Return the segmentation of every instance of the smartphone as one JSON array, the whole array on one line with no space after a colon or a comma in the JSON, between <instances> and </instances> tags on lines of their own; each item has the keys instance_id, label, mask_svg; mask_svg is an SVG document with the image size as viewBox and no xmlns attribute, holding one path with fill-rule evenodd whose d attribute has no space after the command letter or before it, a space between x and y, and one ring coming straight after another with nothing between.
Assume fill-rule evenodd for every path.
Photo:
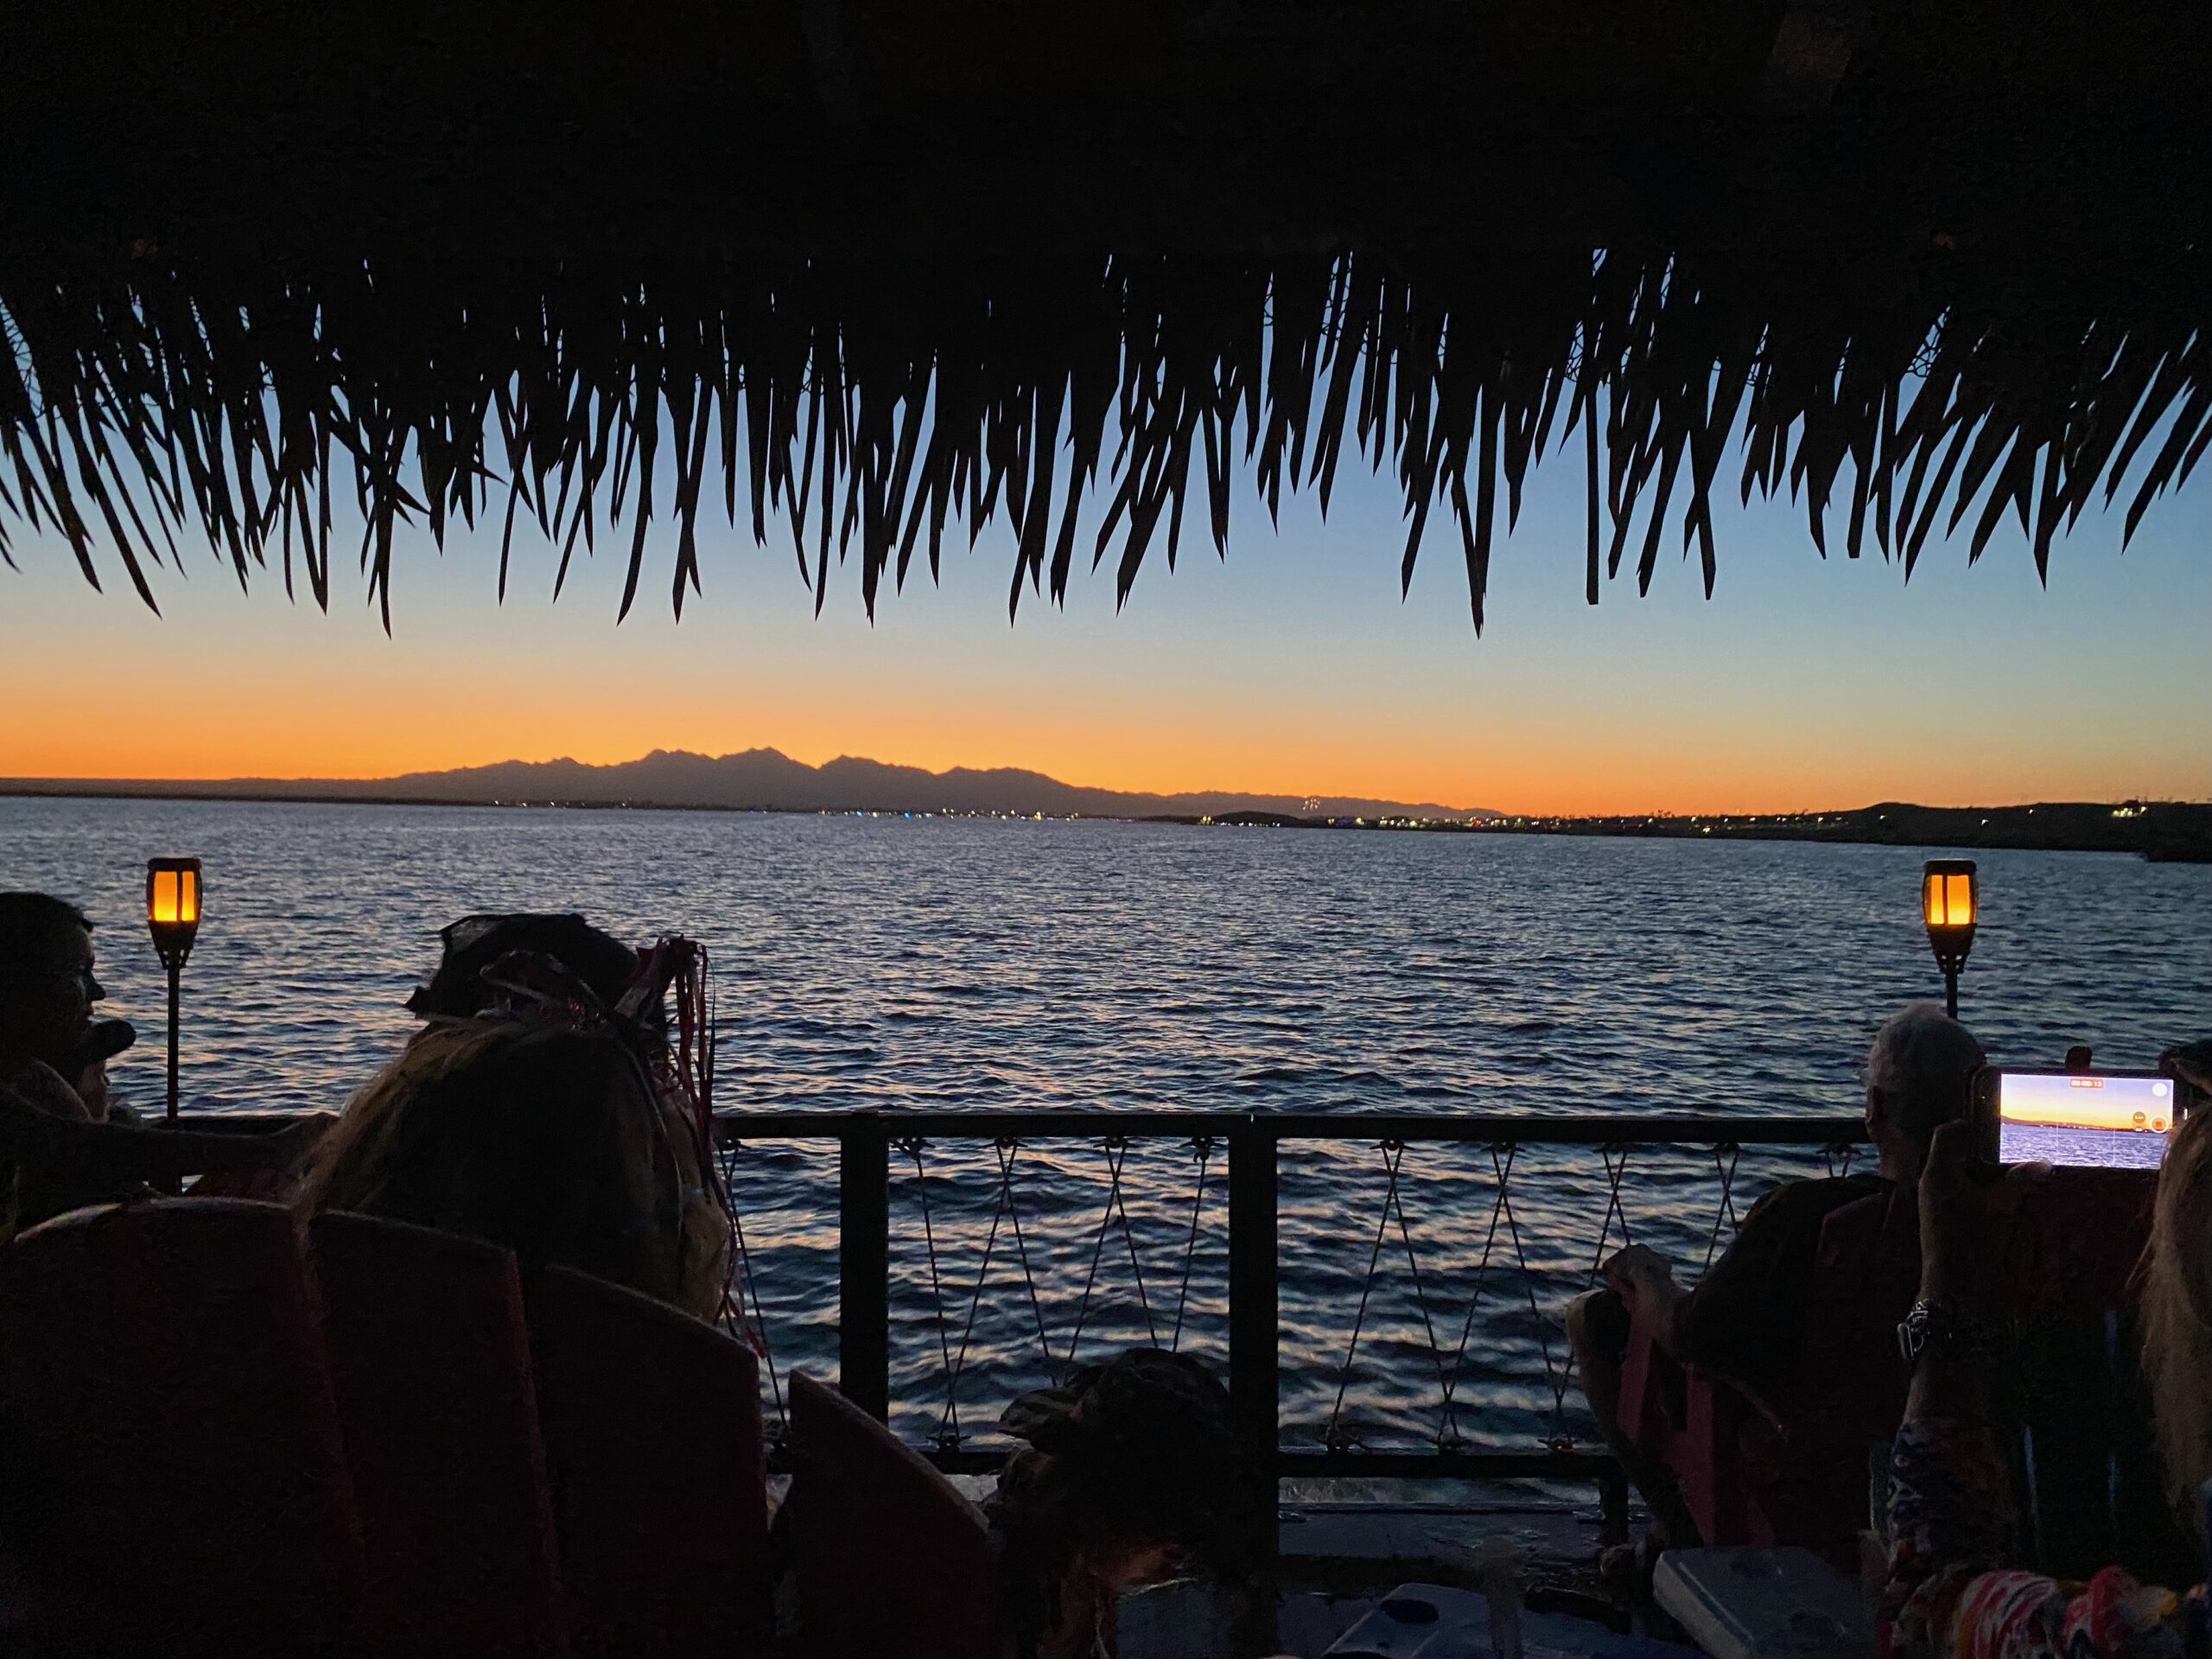
<instances>
[{"instance_id":1,"label":"smartphone","mask_svg":"<svg viewBox=\"0 0 2212 1659\"><path fill-rule=\"evenodd\" d=\"M2057 1166L2157 1169L2163 1159L2177 1110L2177 1084L2160 1074L1991 1069L1981 1073L1981 1119L1997 1161L2010 1164L2039 1161Z\"/></svg>"}]
</instances>

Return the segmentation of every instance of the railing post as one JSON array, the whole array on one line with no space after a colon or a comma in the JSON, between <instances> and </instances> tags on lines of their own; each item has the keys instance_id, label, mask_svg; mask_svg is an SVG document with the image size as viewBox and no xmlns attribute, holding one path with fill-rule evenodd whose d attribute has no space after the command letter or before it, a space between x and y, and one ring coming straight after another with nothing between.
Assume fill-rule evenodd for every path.
<instances>
[{"instance_id":1,"label":"railing post","mask_svg":"<svg viewBox=\"0 0 2212 1659\"><path fill-rule=\"evenodd\" d=\"M889 1145L887 1128L880 1114L861 1111L845 1118L840 1127L840 1389L847 1399L880 1421L887 1421L889 1400L888 1284L889 1254Z\"/></svg>"},{"instance_id":2,"label":"railing post","mask_svg":"<svg viewBox=\"0 0 2212 1659\"><path fill-rule=\"evenodd\" d=\"M1251 1605L1239 1621L1238 1648L1249 1653L1269 1652L1274 1644L1278 1435L1277 1140L1272 1126L1254 1116L1231 1127L1229 1135L1229 1310L1230 1389L1233 1427L1251 1471L1252 1489L1246 1496L1254 1569Z\"/></svg>"},{"instance_id":3,"label":"railing post","mask_svg":"<svg viewBox=\"0 0 2212 1659\"><path fill-rule=\"evenodd\" d=\"M1616 1460L1597 1476L1600 1503L1600 1544L1625 1543L1629 1539L1629 1481L1625 1468Z\"/></svg>"}]
</instances>

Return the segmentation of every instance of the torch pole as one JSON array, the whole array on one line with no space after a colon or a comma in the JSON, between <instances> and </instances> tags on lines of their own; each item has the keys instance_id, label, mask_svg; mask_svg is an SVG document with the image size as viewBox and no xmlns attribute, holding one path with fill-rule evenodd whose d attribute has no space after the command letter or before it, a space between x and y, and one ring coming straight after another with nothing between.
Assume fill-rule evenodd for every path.
<instances>
[{"instance_id":1,"label":"torch pole","mask_svg":"<svg viewBox=\"0 0 2212 1659\"><path fill-rule=\"evenodd\" d=\"M179 1108L179 1035L181 961L173 960L167 964L168 993L166 1123L170 1128L176 1125Z\"/></svg>"},{"instance_id":2,"label":"torch pole","mask_svg":"<svg viewBox=\"0 0 2212 1659\"><path fill-rule=\"evenodd\" d=\"M1955 969L1946 969L1944 972L1946 1013L1951 1018L1955 1020L1958 1017L1958 971ZM174 1074L174 1062L171 1069Z\"/></svg>"}]
</instances>

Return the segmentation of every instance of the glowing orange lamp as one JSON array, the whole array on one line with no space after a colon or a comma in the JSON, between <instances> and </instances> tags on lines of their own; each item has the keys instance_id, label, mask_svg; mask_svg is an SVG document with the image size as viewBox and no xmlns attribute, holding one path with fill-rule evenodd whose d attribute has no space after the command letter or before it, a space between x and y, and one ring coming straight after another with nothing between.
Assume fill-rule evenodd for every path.
<instances>
[{"instance_id":1,"label":"glowing orange lamp","mask_svg":"<svg viewBox=\"0 0 2212 1659\"><path fill-rule=\"evenodd\" d=\"M149 860L147 884L147 918L156 950L168 976L167 1122L173 1126L177 1117L179 1099L178 1071L181 974L194 944L201 914L202 864L198 857L159 857Z\"/></svg>"},{"instance_id":2,"label":"glowing orange lamp","mask_svg":"<svg viewBox=\"0 0 2212 1659\"><path fill-rule=\"evenodd\" d=\"M1955 1019L1957 1013L1957 981L1970 950L1978 917L1977 865L1972 860L1928 860L1923 867L1923 917L1933 950L1945 978L1947 1012Z\"/></svg>"}]
</instances>

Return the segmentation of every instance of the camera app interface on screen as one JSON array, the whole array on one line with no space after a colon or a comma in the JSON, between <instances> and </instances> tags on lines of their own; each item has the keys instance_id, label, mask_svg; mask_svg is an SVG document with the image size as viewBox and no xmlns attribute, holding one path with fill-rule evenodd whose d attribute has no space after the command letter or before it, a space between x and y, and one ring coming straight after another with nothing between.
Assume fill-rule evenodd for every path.
<instances>
[{"instance_id":1,"label":"camera app interface on screen","mask_svg":"<svg viewBox=\"0 0 2212 1659\"><path fill-rule=\"evenodd\" d=\"M1999 1158L2008 1163L2042 1161L2056 1165L2156 1168L2163 1159L2174 1107L2173 1084L2163 1077L2004 1073L2000 1082Z\"/></svg>"}]
</instances>

